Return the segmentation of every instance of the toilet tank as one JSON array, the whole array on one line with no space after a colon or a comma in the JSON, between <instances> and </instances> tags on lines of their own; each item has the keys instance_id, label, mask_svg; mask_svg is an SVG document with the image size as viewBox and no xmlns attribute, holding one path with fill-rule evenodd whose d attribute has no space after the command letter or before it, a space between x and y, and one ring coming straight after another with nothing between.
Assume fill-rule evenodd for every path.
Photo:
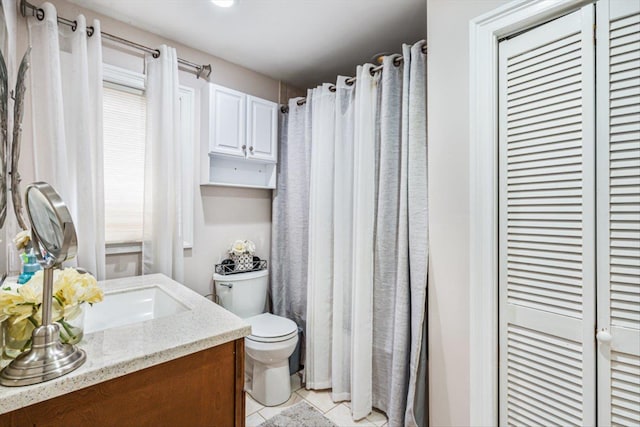
<instances>
[{"instance_id":1,"label":"toilet tank","mask_svg":"<svg viewBox=\"0 0 640 427\"><path fill-rule=\"evenodd\" d=\"M250 317L264 312L265 308L268 280L268 269L263 270L226 275L214 274L214 285L218 303L231 312L242 318Z\"/></svg>"}]
</instances>

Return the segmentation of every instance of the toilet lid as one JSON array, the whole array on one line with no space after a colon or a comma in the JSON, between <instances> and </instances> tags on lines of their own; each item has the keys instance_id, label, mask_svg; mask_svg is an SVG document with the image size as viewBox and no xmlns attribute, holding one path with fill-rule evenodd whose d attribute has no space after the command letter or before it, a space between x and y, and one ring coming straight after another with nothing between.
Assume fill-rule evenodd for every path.
<instances>
[{"instance_id":1,"label":"toilet lid","mask_svg":"<svg viewBox=\"0 0 640 427\"><path fill-rule=\"evenodd\" d=\"M251 336L258 338L273 338L284 337L297 331L297 327L296 323L289 319L268 313L265 313L245 319L251 326L252 329Z\"/></svg>"}]
</instances>

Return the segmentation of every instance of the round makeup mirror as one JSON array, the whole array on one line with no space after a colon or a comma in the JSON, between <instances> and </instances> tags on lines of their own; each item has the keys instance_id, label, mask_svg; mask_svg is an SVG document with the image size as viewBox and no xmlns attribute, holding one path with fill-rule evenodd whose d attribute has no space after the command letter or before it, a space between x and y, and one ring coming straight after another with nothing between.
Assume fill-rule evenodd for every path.
<instances>
[{"instance_id":1,"label":"round makeup mirror","mask_svg":"<svg viewBox=\"0 0 640 427\"><path fill-rule=\"evenodd\" d=\"M53 294L53 270L67 260L75 257L77 249L77 237L71 216L65 204L52 186L41 181L27 186L25 198L27 211L31 226L32 241L38 260L43 268L42 325L34 329L32 336L32 346L29 351L21 354L0 372L0 384L7 386L21 386L34 384L57 378L70 372L82 365L86 359L84 351L73 345L60 343L59 326L52 322L51 309Z\"/></svg>"},{"instance_id":2,"label":"round makeup mirror","mask_svg":"<svg viewBox=\"0 0 640 427\"><path fill-rule=\"evenodd\" d=\"M71 216L65 204L55 190L47 183L40 182L32 184L27 188L25 198L28 217L31 223L32 239L40 262L44 266L57 266L65 261L75 257L77 249L77 237Z\"/></svg>"}]
</instances>

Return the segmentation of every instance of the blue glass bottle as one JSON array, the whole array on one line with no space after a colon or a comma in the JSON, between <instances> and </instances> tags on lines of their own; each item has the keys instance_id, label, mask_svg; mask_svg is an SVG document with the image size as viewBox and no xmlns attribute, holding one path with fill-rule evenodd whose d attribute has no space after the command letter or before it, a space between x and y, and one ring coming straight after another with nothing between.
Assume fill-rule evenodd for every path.
<instances>
[{"instance_id":1,"label":"blue glass bottle","mask_svg":"<svg viewBox=\"0 0 640 427\"><path fill-rule=\"evenodd\" d=\"M34 251L32 247L28 252L23 252L21 255L23 265L22 272L18 278L18 284L23 284L27 283L36 272L41 269Z\"/></svg>"}]
</instances>

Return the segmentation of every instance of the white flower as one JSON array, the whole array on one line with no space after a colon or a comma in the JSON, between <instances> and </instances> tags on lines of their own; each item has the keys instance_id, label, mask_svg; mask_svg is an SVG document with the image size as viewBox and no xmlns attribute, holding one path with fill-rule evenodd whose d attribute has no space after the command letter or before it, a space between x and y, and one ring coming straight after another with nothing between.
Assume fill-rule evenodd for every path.
<instances>
[{"instance_id":1,"label":"white flower","mask_svg":"<svg viewBox=\"0 0 640 427\"><path fill-rule=\"evenodd\" d=\"M229 251L230 254L241 255L245 253L245 242L241 240L236 240L232 245Z\"/></svg>"},{"instance_id":2,"label":"white flower","mask_svg":"<svg viewBox=\"0 0 640 427\"><path fill-rule=\"evenodd\" d=\"M255 245L252 241L248 240L245 240L245 252L251 255L253 255L255 252Z\"/></svg>"},{"instance_id":3,"label":"white flower","mask_svg":"<svg viewBox=\"0 0 640 427\"><path fill-rule=\"evenodd\" d=\"M31 238L30 231L28 230L21 230L13 239L13 241L17 250L21 250L25 248L30 242Z\"/></svg>"}]
</instances>

